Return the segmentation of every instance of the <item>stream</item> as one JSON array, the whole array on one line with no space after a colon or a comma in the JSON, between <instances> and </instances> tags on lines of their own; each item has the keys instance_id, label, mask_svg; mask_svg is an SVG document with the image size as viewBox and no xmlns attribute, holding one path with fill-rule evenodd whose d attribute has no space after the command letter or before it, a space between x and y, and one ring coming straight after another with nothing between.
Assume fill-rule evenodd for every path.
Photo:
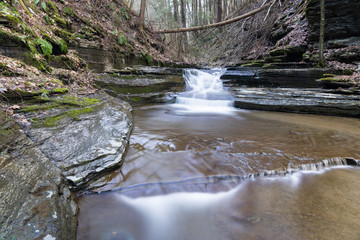
<instances>
[{"instance_id":1,"label":"stream","mask_svg":"<svg viewBox=\"0 0 360 240\"><path fill-rule=\"evenodd\" d=\"M360 239L360 191L358 184L360 177L360 167L347 165L342 158L360 159L360 119L312 115L233 109L233 96L224 88L220 79L222 69L202 71L192 69L183 71L187 90L177 94L176 103L170 104L139 106L134 108L134 128L130 141L130 147L122 167L97 180L87 194L79 198L80 209L77 239L165 240L274 239Z\"/></svg>"}]
</instances>

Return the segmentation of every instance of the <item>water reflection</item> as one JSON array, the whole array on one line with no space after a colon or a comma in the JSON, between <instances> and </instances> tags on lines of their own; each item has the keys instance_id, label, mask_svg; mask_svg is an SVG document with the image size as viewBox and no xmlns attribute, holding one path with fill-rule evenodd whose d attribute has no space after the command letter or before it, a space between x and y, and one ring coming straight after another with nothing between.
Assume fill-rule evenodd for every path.
<instances>
[{"instance_id":1,"label":"water reflection","mask_svg":"<svg viewBox=\"0 0 360 240\"><path fill-rule=\"evenodd\" d=\"M360 168L344 167L328 168L317 171L302 171L284 176L249 178L242 178L256 172L264 172L275 169L294 169L301 164L324 163L336 157L347 157L360 158L360 120L353 119L307 115L234 110L228 106L231 100L217 79L210 74L193 70L188 73L188 91L179 95L177 104L145 107L135 109L135 127L130 141L131 145L122 168L98 180L89 191L98 192L113 190L112 192L85 196L80 199L80 212L78 232L78 239L104 239L185 240L278 239L351 239L358 240L360 236L360 206L356 200L360 198L360 191L355 183L360 179ZM196 81L210 79L209 82Z\"/></svg>"},{"instance_id":2,"label":"water reflection","mask_svg":"<svg viewBox=\"0 0 360 240\"><path fill-rule=\"evenodd\" d=\"M340 157L347 157L360 158L360 150L357 145L360 140L360 121L356 119L293 114L247 111L238 111L234 116L224 115L178 115L171 105L138 108L134 110L135 125L130 142L130 148L122 168L94 183L93 191L102 191L142 183L176 181L192 178L220 175L246 175L251 173L282 168L289 168L302 164L319 162L327 158Z\"/></svg>"},{"instance_id":3,"label":"water reflection","mask_svg":"<svg viewBox=\"0 0 360 240\"><path fill-rule=\"evenodd\" d=\"M360 170L356 167L338 167L316 172L301 172L284 177L259 178L245 181L232 190L215 193L184 192L150 197L138 197L128 197L126 191L120 194L115 192L105 194L88 196L81 201L78 239L144 239L148 240L187 239L197 240L240 239L356 239L360 238L360 222L358 201L360 193L356 183L360 177ZM163 186L164 192L172 192L173 185ZM136 192L142 192L140 188Z\"/></svg>"}]
</instances>

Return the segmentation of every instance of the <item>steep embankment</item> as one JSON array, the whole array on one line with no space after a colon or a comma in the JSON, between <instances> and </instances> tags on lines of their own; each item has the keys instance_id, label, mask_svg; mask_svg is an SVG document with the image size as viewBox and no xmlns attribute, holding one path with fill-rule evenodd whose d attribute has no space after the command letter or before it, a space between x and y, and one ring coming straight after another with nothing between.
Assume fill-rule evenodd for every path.
<instances>
[{"instance_id":1,"label":"steep embankment","mask_svg":"<svg viewBox=\"0 0 360 240\"><path fill-rule=\"evenodd\" d=\"M232 65L250 67L259 67L267 69L284 68L301 68L318 67L319 60L320 8L319 0L285 0L275 2L269 9L234 24L227 26L219 37L221 41L216 41L204 55L218 64ZM331 0L325 2L325 58L326 68L334 70L342 70L345 75L338 76L330 75L323 76L323 82L326 87L336 88L341 87L359 87L360 77L359 68L360 58L360 10L359 2ZM262 1L255 1L251 4L245 5L239 14L247 12L261 5Z\"/></svg>"},{"instance_id":2,"label":"steep embankment","mask_svg":"<svg viewBox=\"0 0 360 240\"><path fill-rule=\"evenodd\" d=\"M90 65L100 70L131 64L135 61L144 64L170 61L165 56L161 40L145 29L141 30L138 19L122 1L59 1L36 1L26 1L24 6L18 3L11 5L4 2L0 5L1 42L2 54L7 56L20 58L26 62L43 70L48 69L48 65L65 68L69 68L74 70L84 66L84 62L79 61L79 57L83 58ZM25 49L26 55L22 53Z\"/></svg>"},{"instance_id":3,"label":"steep embankment","mask_svg":"<svg viewBox=\"0 0 360 240\"><path fill-rule=\"evenodd\" d=\"M134 15L124 2L115 0L101 1L45 1L34 0L23 2L5 1L0 3L0 97L5 99L13 97L11 90L20 90L31 94L35 92L49 91L55 88L80 89L89 88L93 79L92 74L85 74L83 70L100 71L105 71L122 68L133 64L150 65L157 65L168 64L171 60L165 55L166 51L161 39L146 29L142 29L138 22L138 17ZM44 79L43 83L38 79ZM24 95L18 92L18 96Z\"/></svg>"}]
</instances>

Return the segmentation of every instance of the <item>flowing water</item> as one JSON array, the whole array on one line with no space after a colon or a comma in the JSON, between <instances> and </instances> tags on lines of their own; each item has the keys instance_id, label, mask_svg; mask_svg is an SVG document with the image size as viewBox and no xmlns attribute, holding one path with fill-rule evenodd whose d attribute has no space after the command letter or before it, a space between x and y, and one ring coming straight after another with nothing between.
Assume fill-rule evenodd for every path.
<instances>
[{"instance_id":1,"label":"flowing water","mask_svg":"<svg viewBox=\"0 0 360 240\"><path fill-rule=\"evenodd\" d=\"M343 166L344 160L336 157L348 157L360 159L360 121L356 119L270 112L235 110L231 107L232 97L223 88L219 78L221 70L208 71L188 70L183 74L187 84L186 92L178 94L176 104L139 107L134 109L135 127L132 134L130 148L122 168L98 180L91 191L104 193L81 196L78 234L77 239L142 239L147 240L190 239L360 239L360 190L358 186L360 171L359 167Z\"/></svg>"}]
</instances>

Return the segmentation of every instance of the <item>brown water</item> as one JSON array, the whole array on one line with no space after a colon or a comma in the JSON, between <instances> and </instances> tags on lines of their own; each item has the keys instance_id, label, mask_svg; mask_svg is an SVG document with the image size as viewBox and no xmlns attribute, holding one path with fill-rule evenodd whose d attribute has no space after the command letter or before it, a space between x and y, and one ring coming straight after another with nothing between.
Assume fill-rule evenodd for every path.
<instances>
[{"instance_id":1,"label":"brown water","mask_svg":"<svg viewBox=\"0 0 360 240\"><path fill-rule=\"evenodd\" d=\"M360 194L358 183L360 176L360 171L358 167L332 169L325 172L299 173L288 177L260 178L245 181L232 190L225 192L215 193L184 192L158 196L131 198L119 193L114 192L98 195L89 195L81 200L78 239L116 239L183 240L256 239L322 239L326 240L337 239L358 240L360 236L360 208L359 204ZM162 189L169 190L171 185Z\"/></svg>"},{"instance_id":2,"label":"brown water","mask_svg":"<svg viewBox=\"0 0 360 240\"><path fill-rule=\"evenodd\" d=\"M101 179L96 185L105 187L94 188L94 191L101 191L138 184L153 182L181 181L195 178L219 175L245 175L255 172L295 166L301 164L311 163L334 157L352 157L360 159L360 121L355 119L293 114L252 111L237 111L230 115L201 114L178 115L172 104L139 108L134 111L135 119L135 127L131 137L130 148L123 166L121 169Z\"/></svg>"},{"instance_id":3,"label":"brown water","mask_svg":"<svg viewBox=\"0 0 360 240\"><path fill-rule=\"evenodd\" d=\"M77 239L143 239L147 240L188 239L360 239L360 190L357 183L360 179L360 169L356 167L333 168L329 170L299 172L291 175L275 177L263 177L245 180L239 177L252 172L290 167L306 163L311 163L335 157L351 157L360 159L360 123L358 119L253 111L235 111L230 114L179 114L174 105L159 105L134 109L135 126L131 139L131 145L122 168L98 181L93 191L118 190L114 192L83 196L80 200L80 213Z\"/></svg>"},{"instance_id":4,"label":"brown water","mask_svg":"<svg viewBox=\"0 0 360 240\"><path fill-rule=\"evenodd\" d=\"M346 157L360 159L360 119L354 119L308 115L235 110L228 106L232 97L224 90L216 72L212 75L196 70L187 70L184 75L187 82L187 92L178 94L177 104L141 107L134 110L135 127L130 140L130 148L122 168L98 180L89 191L106 193L85 195L80 198L80 213L77 239L187 240L276 239L349 239L360 240L360 189L360 167L340 166L329 168L311 163L328 163ZM307 170L281 176L271 176L247 177L252 173L264 172L276 169L292 171L299 168Z\"/></svg>"}]
</instances>

